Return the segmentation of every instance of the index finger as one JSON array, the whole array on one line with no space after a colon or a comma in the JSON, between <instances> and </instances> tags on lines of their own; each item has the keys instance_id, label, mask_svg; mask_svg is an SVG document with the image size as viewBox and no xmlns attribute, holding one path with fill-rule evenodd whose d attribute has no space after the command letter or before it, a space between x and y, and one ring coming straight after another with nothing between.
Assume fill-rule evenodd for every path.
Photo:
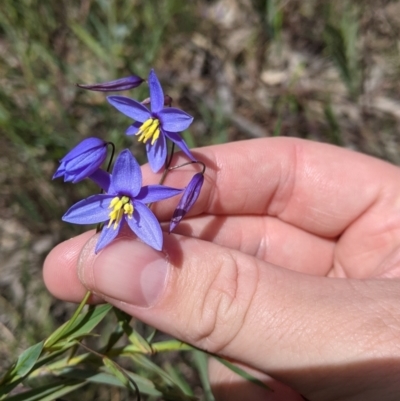
<instances>
[{"instance_id":1,"label":"index finger","mask_svg":"<svg viewBox=\"0 0 400 401\"><path fill-rule=\"evenodd\" d=\"M207 165L205 182L200 196L190 215L210 214L219 215L267 215L276 217L287 223L317 235L333 238L341 234L348 226L369 209L381 201L388 203L395 202L399 195L400 171L396 166L369 156L331 145L293 138L263 138L207 147L196 150L194 154ZM190 179L187 171L176 171L168 176L167 184L173 186L181 186ZM162 218L168 218L167 212L164 206L157 206L156 210Z\"/></svg>"}]
</instances>

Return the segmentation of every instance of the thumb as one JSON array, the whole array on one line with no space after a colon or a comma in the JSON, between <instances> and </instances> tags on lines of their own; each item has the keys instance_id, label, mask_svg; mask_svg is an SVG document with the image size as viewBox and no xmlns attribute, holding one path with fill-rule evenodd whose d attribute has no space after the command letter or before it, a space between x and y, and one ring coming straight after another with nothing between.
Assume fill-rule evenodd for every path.
<instances>
[{"instance_id":1,"label":"thumb","mask_svg":"<svg viewBox=\"0 0 400 401\"><path fill-rule=\"evenodd\" d=\"M379 280L369 282L309 276L283 269L237 251L197 239L172 235L165 235L163 252L154 251L136 239L129 237L121 237L95 256L94 251L96 236L87 243L81 255L78 266L78 274L85 287L117 307L164 332L209 352L225 356L264 372L288 384L307 397L325 387L332 392L332 380L350 382L354 392L358 384L364 390L366 372L374 373L374 386L378 388L376 375L388 375L387 370L370 364L379 356L382 360L393 358L393 345L383 340L385 333L382 321L398 327L398 321L391 315L399 301L398 288L389 281ZM364 382L351 380L352 375L363 377ZM342 386L337 386L338 391L344 391ZM313 388L318 381L319 390Z\"/></svg>"}]
</instances>

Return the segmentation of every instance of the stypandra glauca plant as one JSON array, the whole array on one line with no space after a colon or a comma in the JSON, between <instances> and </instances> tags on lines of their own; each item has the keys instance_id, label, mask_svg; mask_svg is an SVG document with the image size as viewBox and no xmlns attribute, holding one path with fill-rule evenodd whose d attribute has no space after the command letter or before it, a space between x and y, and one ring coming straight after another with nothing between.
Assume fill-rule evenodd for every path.
<instances>
[{"instance_id":1,"label":"stypandra glauca plant","mask_svg":"<svg viewBox=\"0 0 400 401\"><path fill-rule=\"evenodd\" d=\"M63 178L65 182L78 183L84 180L92 180L99 188L99 192L72 205L61 219L67 222L77 224L97 224L98 238L95 249L96 253L109 245L123 229L128 229L144 243L158 251L163 249L163 237L160 223L151 209L153 204L177 196L176 208L171 216L169 231L174 230L198 199L204 180L206 165L194 157L181 135L193 122L193 117L181 110L172 106L172 99L165 94L155 72L151 70L146 81L137 75L93 85L79 85L82 89L103 92L113 92L131 90L147 82L149 89L149 97L142 101L123 96L108 96L106 101L120 112L133 120L125 132L143 144L151 170L155 173L162 173L159 184L143 186L141 167L129 149L120 150L113 163L115 148L112 143L95 137L86 138L62 158L53 178ZM144 396L154 399L178 400L194 400L193 392L173 372L165 371L150 360L150 355L161 352L193 350L192 346L176 340L153 341L155 331L145 339L130 324L131 317L108 304L96 306L85 306L92 294L88 292L72 317L45 340L25 350L0 380L0 400L54 400L90 384L100 384L121 387L133 392L139 400ZM84 341L109 312L114 312L118 322L114 330L106 335L105 344L99 349L92 349ZM194 165L193 177L179 189L163 185L167 175L187 165ZM189 161L179 165L172 165L175 146L179 148ZM259 384L264 385L227 361L221 361L242 376ZM129 358L132 370L120 365L121 358ZM140 376L134 370L140 370ZM119 341L124 336L126 341ZM200 351L194 350L198 356Z\"/></svg>"}]
</instances>

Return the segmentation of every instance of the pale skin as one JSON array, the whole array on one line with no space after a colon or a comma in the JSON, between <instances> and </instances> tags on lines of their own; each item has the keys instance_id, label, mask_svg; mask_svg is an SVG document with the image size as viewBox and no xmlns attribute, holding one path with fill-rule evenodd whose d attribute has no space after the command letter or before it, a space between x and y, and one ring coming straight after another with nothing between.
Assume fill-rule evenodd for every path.
<instances>
[{"instance_id":1,"label":"pale skin","mask_svg":"<svg viewBox=\"0 0 400 401\"><path fill-rule=\"evenodd\" d=\"M365 155L329 145L291 138L265 138L197 149L194 154L207 165L206 180L199 199L189 215L171 235L165 234L163 253L156 252L127 233L95 256L93 252L96 239L91 231L63 243L51 251L44 264L44 280L51 293L66 301L79 302L88 289L94 292L93 302L104 300L158 329L195 346L235 361L269 384L275 391L271 393L245 381L214 361L210 365L210 377L217 400L302 400L300 394L310 400L398 400L400 391L400 168ZM186 168L170 174L165 184L182 188L193 174L193 169ZM169 200L156 205L154 210L160 219L167 222L178 200ZM146 165L143 169L145 184L157 182ZM153 279L149 290L140 289Z\"/></svg>"}]
</instances>

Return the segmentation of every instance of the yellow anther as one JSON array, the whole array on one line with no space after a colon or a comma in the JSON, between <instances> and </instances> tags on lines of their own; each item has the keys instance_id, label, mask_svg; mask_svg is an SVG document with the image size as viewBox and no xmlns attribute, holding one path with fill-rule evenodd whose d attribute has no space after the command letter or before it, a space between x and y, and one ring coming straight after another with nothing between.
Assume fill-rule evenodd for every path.
<instances>
[{"instance_id":1,"label":"yellow anther","mask_svg":"<svg viewBox=\"0 0 400 401\"><path fill-rule=\"evenodd\" d=\"M140 127L138 131L135 135L140 135L140 137L142 137L144 133L148 130L148 128L152 126L154 122L154 120L155 119L151 118L147 120L140 126Z\"/></svg>"},{"instance_id":2,"label":"yellow anther","mask_svg":"<svg viewBox=\"0 0 400 401\"><path fill-rule=\"evenodd\" d=\"M150 126L151 126L154 120L155 119L149 118L151 119L146 120L141 126L139 129L138 133L135 134L137 135L144 131Z\"/></svg>"},{"instance_id":3,"label":"yellow anther","mask_svg":"<svg viewBox=\"0 0 400 401\"><path fill-rule=\"evenodd\" d=\"M124 196L120 197L116 197L111 200L109 207L112 211L108 214L110 219L107 227L109 228L114 223L113 229L117 229L125 213L129 217L127 218L132 218L133 213L134 209L130 201L130 197Z\"/></svg>"},{"instance_id":4,"label":"yellow anther","mask_svg":"<svg viewBox=\"0 0 400 401\"><path fill-rule=\"evenodd\" d=\"M132 204L130 203L128 203L124 205L124 213L127 214L129 219L131 219L133 214L134 209Z\"/></svg>"},{"instance_id":5,"label":"yellow anther","mask_svg":"<svg viewBox=\"0 0 400 401\"><path fill-rule=\"evenodd\" d=\"M150 119L143 123L136 135L140 135L139 136L138 140L144 142L142 143L146 143L149 139L152 139L151 144L154 144L155 140L159 137L160 133L160 128L159 130L160 123L158 119ZM156 137L156 139L153 138Z\"/></svg>"},{"instance_id":6,"label":"yellow anther","mask_svg":"<svg viewBox=\"0 0 400 401\"><path fill-rule=\"evenodd\" d=\"M143 141L143 143L145 143L151 138L158 127L158 120L154 120L155 122L144 131L142 133L139 138L139 141Z\"/></svg>"},{"instance_id":7,"label":"yellow anther","mask_svg":"<svg viewBox=\"0 0 400 401\"><path fill-rule=\"evenodd\" d=\"M158 127L153 135L151 143L151 145L154 145L155 141L159 138L160 134L160 130Z\"/></svg>"},{"instance_id":8,"label":"yellow anther","mask_svg":"<svg viewBox=\"0 0 400 401\"><path fill-rule=\"evenodd\" d=\"M118 201L119 203L120 198L118 197L116 197L112 199L110 203L109 208L113 208L116 204Z\"/></svg>"}]
</instances>

